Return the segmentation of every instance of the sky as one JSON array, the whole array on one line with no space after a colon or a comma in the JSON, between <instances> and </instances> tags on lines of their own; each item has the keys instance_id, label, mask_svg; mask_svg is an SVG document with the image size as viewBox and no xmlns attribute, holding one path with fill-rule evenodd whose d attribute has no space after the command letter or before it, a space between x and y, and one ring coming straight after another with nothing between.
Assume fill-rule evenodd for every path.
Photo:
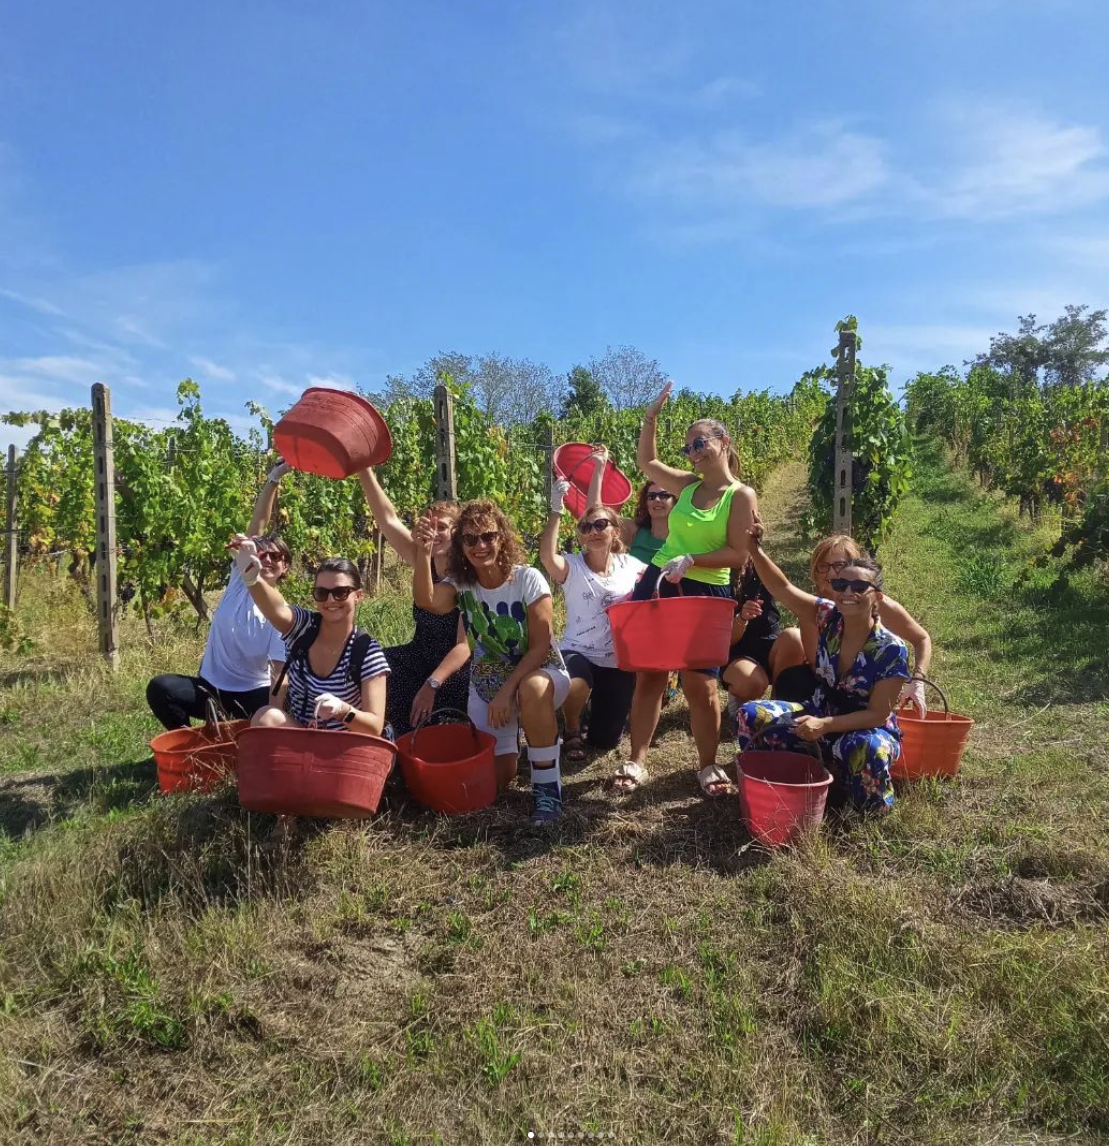
<instances>
[{"instance_id":1,"label":"sky","mask_svg":"<svg viewBox=\"0 0 1109 1146\"><path fill-rule=\"evenodd\" d=\"M828 362L837 319L858 315L865 362L890 364L894 381L973 356L1026 313L1053 320L1069 302L1109 307L1109 88L1105 70L1109 7L1104 0L828 0L775 4L730 0L411 0L197 1L184 7L125 0L104 5L39 0L6 6L0 18L0 411L87 405L92 382L109 384L116 414L161 423L175 417L175 384L188 375L201 384L204 408L246 432L248 399L279 411L311 383L374 390L443 350L533 359L560 372L618 345L636 345L680 385L707 392L789 388L805 369ZM27 435L0 425L0 445Z\"/></svg>"}]
</instances>

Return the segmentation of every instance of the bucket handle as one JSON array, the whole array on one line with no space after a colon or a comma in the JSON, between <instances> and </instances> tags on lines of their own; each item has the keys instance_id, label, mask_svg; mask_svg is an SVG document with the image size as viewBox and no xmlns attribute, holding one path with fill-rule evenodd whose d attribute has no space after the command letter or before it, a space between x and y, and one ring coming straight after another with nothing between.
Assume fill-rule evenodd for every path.
<instances>
[{"instance_id":1,"label":"bucket handle","mask_svg":"<svg viewBox=\"0 0 1109 1146\"><path fill-rule=\"evenodd\" d=\"M744 754L752 749L758 740L768 733L773 731L793 727L796 718L791 714L782 716L770 722L755 732L746 746L735 755L738 763ZM818 742L804 741L804 749L823 765L824 761Z\"/></svg>"},{"instance_id":2,"label":"bucket handle","mask_svg":"<svg viewBox=\"0 0 1109 1146\"><path fill-rule=\"evenodd\" d=\"M445 707L429 712L419 721L412 734L412 755L417 756L416 748L418 736L424 727L438 722L439 717L448 714L463 717L462 721L457 721L453 723L460 723L464 722L469 724L475 747L477 747L477 738L478 730L471 717L461 709L449 707Z\"/></svg>"},{"instance_id":3,"label":"bucket handle","mask_svg":"<svg viewBox=\"0 0 1109 1146\"><path fill-rule=\"evenodd\" d=\"M202 684L201 688L205 696L205 722L203 727L206 735L217 741L221 735L220 726L230 723L231 719L229 715L222 707L216 694Z\"/></svg>"},{"instance_id":4,"label":"bucket handle","mask_svg":"<svg viewBox=\"0 0 1109 1146\"><path fill-rule=\"evenodd\" d=\"M913 678L921 683L929 686L935 690L939 694L944 706L944 720L950 720L951 716L950 708L947 697L943 690L934 682L922 677ZM897 711L899 713L907 707L915 707L910 700L906 699L899 704Z\"/></svg>"}]
</instances>

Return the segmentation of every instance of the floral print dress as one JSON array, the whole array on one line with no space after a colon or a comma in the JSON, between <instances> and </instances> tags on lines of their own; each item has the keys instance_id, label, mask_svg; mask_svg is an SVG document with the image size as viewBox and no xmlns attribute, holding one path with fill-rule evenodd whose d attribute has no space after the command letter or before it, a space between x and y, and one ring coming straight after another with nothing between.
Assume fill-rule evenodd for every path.
<instances>
[{"instance_id":1,"label":"floral print dress","mask_svg":"<svg viewBox=\"0 0 1109 1146\"><path fill-rule=\"evenodd\" d=\"M807 751L811 748L792 731L792 718L805 714L824 717L845 715L867 709L872 688L885 679L909 679L908 649L904 642L875 621L862 649L842 677L837 677L836 668L843 640L844 618L831 601L818 597L816 607L818 638L815 672L818 684L813 696L804 704L777 700L748 702L740 707L736 720L737 745L741 754L756 733L772 724L776 727L762 736L758 745L768 750ZM894 793L889 768L899 758L901 733L893 713L881 727L828 734L819 743L830 750L832 760L841 781L845 783L858 810L885 812L894 805Z\"/></svg>"}]
</instances>

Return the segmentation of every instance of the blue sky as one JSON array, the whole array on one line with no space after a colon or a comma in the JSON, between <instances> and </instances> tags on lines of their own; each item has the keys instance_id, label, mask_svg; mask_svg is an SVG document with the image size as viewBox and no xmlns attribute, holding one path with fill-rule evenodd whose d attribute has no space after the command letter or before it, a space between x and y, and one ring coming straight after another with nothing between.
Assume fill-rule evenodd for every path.
<instances>
[{"instance_id":1,"label":"blue sky","mask_svg":"<svg viewBox=\"0 0 1109 1146\"><path fill-rule=\"evenodd\" d=\"M387 373L408 373L440 349L533 358L560 372L619 343L639 346L681 384L708 391L788 387L804 369L826 360L837 318L858 314L866 361L889 361L897 379L970 356L1029 310L1050 320L1069 302L1109 305L1109 90L1105 70L1109 7L1103 0L810 0L803 4L635 0L427 0L294 3L197 0L187 7L114 0L105 6L43 0L6 7L0 37L0 410L87 404L90 382L108 382L117 414L172 419L176 381L189 374L202 384L206 408L246 427L245 399L281 408L313 380L378 387Z\"/></svg>"}]
</instances>

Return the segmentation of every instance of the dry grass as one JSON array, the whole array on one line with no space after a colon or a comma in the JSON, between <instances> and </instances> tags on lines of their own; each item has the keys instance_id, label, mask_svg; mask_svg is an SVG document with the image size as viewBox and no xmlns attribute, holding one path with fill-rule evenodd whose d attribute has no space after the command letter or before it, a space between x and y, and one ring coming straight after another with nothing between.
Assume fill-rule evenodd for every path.
<instances>
[{"instance_id":1,"label":"dry grass","mask_svg":"<svg viewBox=\"0 0 1109 1146\"><path fill-rule=\"evenodd\" d=\"M1070 743L1105 717L1104 699L1026 703L1042 661L1025 647L982 655L1027 605L1015 595L994 611L957 586L950 541L926 531L944 513L944 530L1008 521L1008 508L967 491L934 504L925 494L906 509L887 553L894 593L926 617L938 640L937 671L959 709L981 718L962 777L952 785L922 785L905 793L895 817L875 824L842 817L796 851L772 856L749 844L731 803L699 799L681 699L666 711L647 786L617 799L603 785L620 755L596 759L567 779L568 816L554 836L528 828L522 787L489 810L448 821L419 810L391 786L381 814L366 825L310 823L293 843L271 843L272 819L240 812L231 794L152 800L140 744L150 725L134 708L138 666L104 687L98 707L118 714L115 737L88 738L90 678L10 687L0 697L18 716L0 729L0 752L30 742L54 752L27 699L53 687L70 703L55 737L80 755L0 786L0 814L13 835L12 800L38 783L48 810L9 841L0 894L0 1138L17 1143L527 1143L527 1133L615 1134L621 1142L778 1143L1094 1143L1109 1131L1109 934L1106 927L1109 777L1093 737ZM798 504L799 473L780 474L762 497L777 548L796 566L802 553L787 516ZM1015 563L1032 540L1022 533L999 535L998 550ZM95 781L57 795L70 773L95 773ZM1089 596L1086 623L1105 606Z\"/></svg>"}]
</instances>

